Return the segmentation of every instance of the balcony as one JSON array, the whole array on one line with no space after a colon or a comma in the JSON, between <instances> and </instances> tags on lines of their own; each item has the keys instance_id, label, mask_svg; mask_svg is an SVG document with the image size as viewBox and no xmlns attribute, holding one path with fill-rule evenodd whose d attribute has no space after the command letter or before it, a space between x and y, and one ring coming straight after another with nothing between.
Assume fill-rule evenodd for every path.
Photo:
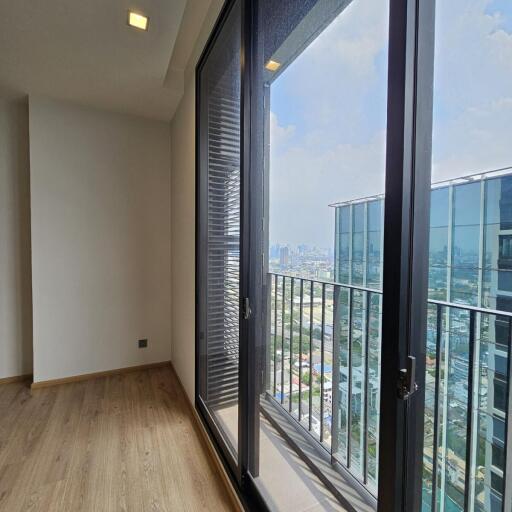
<instances>
[{"instance_id":1,"label":"balcony","mask_svg":"<svg viewBox=\"0 0 512 512\"><path fill-rule=\"evenodd\" d=\"M280 274L269 273L269 324L268 329L265 398L262 402L262 410L278 410L282 419L320 455L320 459L325 461L371 505L376 503L378 472L382 292L374 289ZM423 485L423 511L450 511L462 510L489 511L503 510L503 499L510 401L510 367L507 348L512 332L512 314L460 304L429 300L428 307ZM336 487L333 471L324 464L317 467L326 483Z\"/></svg>"}]
</instances>

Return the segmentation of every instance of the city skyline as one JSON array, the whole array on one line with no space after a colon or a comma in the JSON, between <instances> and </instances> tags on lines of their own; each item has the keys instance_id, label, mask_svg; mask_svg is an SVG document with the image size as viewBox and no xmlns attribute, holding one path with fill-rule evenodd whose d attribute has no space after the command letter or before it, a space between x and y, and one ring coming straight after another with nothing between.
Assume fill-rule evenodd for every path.
<instances>
[{"instance_id":1,"label":"city skyline","mask_svg":"<svg viewBox=\"0 0 512 512\"><path fill-rule=\"evenodd\" d=\"M489 179L499 176L505 176L512 175L512 165L506 167L498 169L487 169L469 174L464 174L459 176L455 176L449 179L432 183L432 188L443 188L451 183L455 184L460 183L462 179L468 183L484 178ZM291 243L285 240L269 240L269 248L277 246L285 246L295 250L299 250L301 246L313 250L329 251L334 246L334 241L328 246L319 246L302 241ZM383 198L385 193L369 196L365 196L349 198L343 201L339 201L326 205L332 209L333 223L334 226L334 209L338 206L372 199Z\"/></svg>"}]
</instances>

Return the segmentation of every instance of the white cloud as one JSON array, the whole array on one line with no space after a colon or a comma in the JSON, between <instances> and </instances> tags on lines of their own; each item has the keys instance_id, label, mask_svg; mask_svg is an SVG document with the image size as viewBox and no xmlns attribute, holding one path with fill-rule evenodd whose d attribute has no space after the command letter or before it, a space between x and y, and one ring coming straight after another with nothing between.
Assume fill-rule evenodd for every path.
<instances>
[{"instance_id":1,"label":"white cloud","mask_svg":"<svg viewBox=\"0 0 512 512\"><path fill-rule=\"evenodd\" d=\"M512 165L512 97L483 102L477 107L468 107L460 112L460 114L441 123L436 124L434 128L434 154L432 174L434 180L446 179L464 175L506 167Z\"/></svg>"},{"instance_id":2,"label":"white cloud","mask_svg":"<svg viewBox=\"0 0 512 512\"><path fill-rule=\"evenodd\" d=\"M296 244L303 242L328 247L333 246L334 216L329 203L383 192L385 160L387 23L388 2L380 0L355 0L281 76L272 87L271 120L271 241ZM435 103L433 145L433 178L437 180L512 165L512 35L507 28L512 26L512 9L505 1L506 11L497 9L497 0L442 0L437 3L435 70Z\"/></svg>"},{"instance_id":3,"label":"white cloud","mask_svg":"<svg viewBox=\"0 0 512 512\"><path fill-rule=\"evenodd\" d=\"M334 145L343 142L359 143L371 136L385 124L385 92L387 77L382 73L387 57L387 36L388 2L380 0L356 0L298 57L272 86L272 94L278 89L283 92L279 98L286 97L285 103L294 107L292 124L296 124L298 133L319 131L324 145ZM382 99L376 104L374 91L380 92ZM276 109L272 108L281 119L281 109L278 104ZM374 113L375 108L381 110Z\"/></svg>"},{"instance_id":4,"label":"white cloud","mask_svg":"<svg viewBox=\"0 0 512 512\"><path fill-rule=\"evenodd\" d=\"M274 137L271 158L270 187L270 241L297 245L304 242L322 247L333 247L334 227L334 214L329 204L342 200L382 193L384 189L385 143L385 133L380 131L369 143L360 145L340 144L326 149L320 148L313 143L306 143L287 145L286 149L276 146ZM287 129L276 125L276 129L284 133Z\"/></svg>"},{"instance_id":5,"label":"white cloud","mask_svg":"<svg viewBox=\"0 0 512 512\"><path fill-rule=\"evenodd\" d=\"M365 80L375 79L376 75L375 60L377 56L387 45L387 38L388 26L387 19L389 6L387 1L359 0L351 3L331 24L318 39L314 41L308 50L315 61L335 70L340 76L351 81L358 80L363 84ZM336 83L337 88L342 84Z\"/></svg>"},{"instance_id":6,"label":"white cloud","mask_svg":"<svg viewBox=\"0 0 512 512\"><path fill-rule=\"evenodd\" d=\"M340 200L380 193L384 191L385 146L386 70L388 1L358 0L352 3L309 47L285 72L273 85L271 91L271 107L270 238L272 242L297 244L302 243L324 247L333 247L334 227L334 214L329 204Z\"/></svg>"},{"instance_id":7,"label":"white cloud","mask_svg":"<svg viewBox=\"0 0 512 512\"><path fill-rule=\"evenodd\" d=\"M282 150L285 146L288 141L292 138L295 132L295 127L292 125L283 127L278 124L277 116L272 112L270 112L270 145L273 151Z\"/></svg>"},{"instance_id":8,"label":"white cloud","mask_svg":"<svg viewBox=\"0 0 512 512\"><path fill-rule=\"evenodd\" d=\"M480 171L512 165L512 148L509 142L512 138L512 109L510 103L512 96L512 35L503 29L505 18L503 13L492 11L494 3L490 0L452 0L448 2L438 2L437 10L434 97L435 108L433 138L433 176L435 180L449 178Z\"/></svg>"}]
</instances>

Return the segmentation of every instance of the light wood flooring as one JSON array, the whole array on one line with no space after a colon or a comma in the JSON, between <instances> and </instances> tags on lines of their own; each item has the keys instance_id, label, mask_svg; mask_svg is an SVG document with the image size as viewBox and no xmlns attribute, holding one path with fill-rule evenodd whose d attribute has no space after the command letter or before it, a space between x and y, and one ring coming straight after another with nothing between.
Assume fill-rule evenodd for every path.
<instances>
[{"instance_id":1,"label":"light wood flooring","mask_svg":"<svg viewBox=\"0 0 512 512\"><path fill-rule=\"evenodd\" d=\"M0 512L39 512L182 511L232 511L234 507L200 436L182 390L170 368L163 367L30 391L26 383L0 384Z\"/></svg>"}]
</instances>

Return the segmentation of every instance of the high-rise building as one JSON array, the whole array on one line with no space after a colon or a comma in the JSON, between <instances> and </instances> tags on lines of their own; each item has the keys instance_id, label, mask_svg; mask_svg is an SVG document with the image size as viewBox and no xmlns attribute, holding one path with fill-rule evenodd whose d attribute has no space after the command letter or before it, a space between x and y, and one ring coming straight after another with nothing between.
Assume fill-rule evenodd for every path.
<instances>
[{"instance_id":1,"label":"high-rise building","mask_svg":"<svg viewBox=\"0 0 512 512\"><path fill-rule=\"evenodd\" d=\"M288 266L289 262L289 248L286 246L282 247L280 247L279 258L281 267L285 267Z\"/></svg>"},{"instance_id":2,"label":"high-rise building","mask_svg":"<svg viewBox=\"0 0 512 512\"><path fill-rule=\"evenodd\" d=\"M442 389L438 401L434 400L434 368L429 374L429 364L436 359L436 308L432 302L428 309L426 405L425 432L425 468L432 470L435 455L440 494L449 498L454 510L462 510L466 488L464 484L466 471L470 471L472 501L476 510L494 511L501 510L504 485L508 353L510 342L509 319L493 314L476 314L475 368L469 368L468 310L447 307L443 309L444 336L441 346L443 371ZM503 172L462 178L433 186L431 194L429 261L429 299L497 311L512 312L512 174ZM383 195L335 203L335 282L382 290L382 279L384 208ZM467 437L468 414L473 414L474 441L471 445L471 458L467 458ZM467 411L468 393L473 393L474 411ZM434 416L438 423L438 441L434 443ZM473 389L468 389L470 372L473 379ZM434 414L434 403L438 403L440 413ZM467 460L471 460L471 468L464 467Z\"/></svg>"},{"instance_id":3,"label":"high-rise building","mask_svg":"<svg viewBox=\"0 0 512 512\"><path fill-rule=\"evenodd\" d=\"M301 257L305 255L306 254L308 250L308 246L305 244L300 244L298 247L298 252Z\"/></svg>"},{"instance_id":4,"label":"high-rise building","mask_svg":"<svg viewBox=\"0 0 512 512\"><path fill-rule=\"evenodd\" d=\"M269 251L269 257L272 259L278 259L279 257L280 249L280 245L278 244L272 244Z\"/></svg>"}]
</instances>

